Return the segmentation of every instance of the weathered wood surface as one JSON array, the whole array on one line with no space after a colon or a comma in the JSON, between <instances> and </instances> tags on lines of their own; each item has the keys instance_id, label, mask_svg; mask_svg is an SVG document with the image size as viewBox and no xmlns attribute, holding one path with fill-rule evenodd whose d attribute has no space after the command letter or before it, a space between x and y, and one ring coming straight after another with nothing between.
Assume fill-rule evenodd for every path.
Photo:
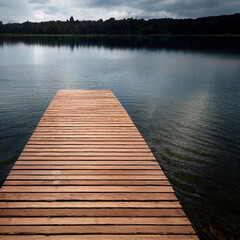
<instances>
[{"instance_id":1,"label":"weathered wood surface","mask_svg":"<svg viewBox=\"0 0 240 240\"><path fill-rule=\"evenodd\" d=\"M172 188L146 143L125 110L110 90L60 90L53 99L29 141L9 175L0 192L0 239L9 240L98 240L194 240L198 238L176 197Z\"/></svg>"}]
</instances>

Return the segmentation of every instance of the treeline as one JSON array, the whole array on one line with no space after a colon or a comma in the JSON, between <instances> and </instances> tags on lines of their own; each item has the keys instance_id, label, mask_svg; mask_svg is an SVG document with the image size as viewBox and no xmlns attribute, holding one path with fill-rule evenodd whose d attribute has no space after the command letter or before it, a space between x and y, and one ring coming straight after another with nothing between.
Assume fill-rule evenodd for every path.
<instances>
[{"instance_id":1,"label":"treeline","mask_svg":"<svg viewBox=\"0 0 240 240\"><path fill-rule=\"evenodd\" d=\"M0 33L11 34L72 34L76 35L93 34L118 34L122 35L133 34L139 34L146 35L150 34L173 35L211 35L240 34L240 14L236 14L232 15L227 15L194 19L172 19L168 18L160 19L151 19L149 20L129 18L129 19L116 20L112 18L105 21L101 20L95 21L84 21L74 20L72 16L68 21L52 21L36 23L35 22L11 23L3 24L0 20Z\"/></svg>"}]
</instances>

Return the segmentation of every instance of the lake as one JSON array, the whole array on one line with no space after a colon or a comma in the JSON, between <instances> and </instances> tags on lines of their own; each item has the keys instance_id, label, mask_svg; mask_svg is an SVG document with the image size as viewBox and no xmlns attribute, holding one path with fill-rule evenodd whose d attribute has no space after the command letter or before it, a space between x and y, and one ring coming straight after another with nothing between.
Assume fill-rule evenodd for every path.
<instances>
[{"instance_id":1,"label":"lake","mask_svg":"<svg viewBox=\"0 0 240 240\"><path fill-rule=\"evenodd\" d=\"M198 233L201 239L239 239L240 219L239 201L240 197L240 38L236 37L127 37L0 37L0 150L1 182L5 179L12 166L21 152L38 123L48 105L56 93L58 89L111 89L126 109L147 142L171 182L184 209Z\"/></svg>"}]
</instances>

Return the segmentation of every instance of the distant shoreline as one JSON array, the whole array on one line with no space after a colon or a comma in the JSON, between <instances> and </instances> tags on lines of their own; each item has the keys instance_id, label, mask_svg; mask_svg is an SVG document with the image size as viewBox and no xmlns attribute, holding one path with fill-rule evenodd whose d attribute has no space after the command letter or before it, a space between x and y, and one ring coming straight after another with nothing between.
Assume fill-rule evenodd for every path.
<instances>
[{"instance_id":1,"label":"distant shoreline","mask_svg":"<svg viewBox=\"0 0 240 240\"><path fill-rule=\"evenodd\" d=\"M0 33L0 37L240 37L240 34L213 34L189 35L173 35L155 34L21 34L15 33L17 34L11 33Z\"/></svg>"},{"instance_id":2,"label":"distant shoreline","mask_svg":"<svg viewBox=\"0 0 240 240\"><path fill-rule=\"evenodd\" d=\"M102 19L96 21L92 20L85 21L74 20L73 17L66 21L26 22L22 23L9 23L3 24L0 20L0 35L9 35L40 36L115 36L232 36L240 36L240 13L230 15L225 15L192 19L173 19L169 18L151 19L146 20L144 19L134 19L132 18L117 20L113 18L103 21Z\"/></svg>"}]
</instances>

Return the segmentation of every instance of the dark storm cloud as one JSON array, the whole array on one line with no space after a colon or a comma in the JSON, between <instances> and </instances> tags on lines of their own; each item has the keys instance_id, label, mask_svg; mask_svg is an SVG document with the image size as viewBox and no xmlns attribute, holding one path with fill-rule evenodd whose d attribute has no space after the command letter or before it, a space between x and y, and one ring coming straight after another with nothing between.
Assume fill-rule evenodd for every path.
<instances>
[{"instance_id":1,"label":"dark storm cloud","mask_svg":"<svg viewBox=\"0 0 240 240\"><path fill-rule=\"evenodd\" d=\"M172 16L184 18L187 17L197 17L213 15L229 14L233 13L240 12L240 0L185 0L136 0L132 1L120 0L104 0L106 1L98 0L90 0L85 2L84 6L89 8L112 9L117 9L130 8L133 12L134 10L140 14L139 18L140 17L150 17L155 16L157 17L159 12L159 18L163 13L167 16ZM76 7L79 6L79 2L72 0L72 4Z\"/></svg>"},{"instance_id":2,"label":"dark storm cloud","mask_svg":"<svg viewBox=\"0 0 240 240\"><path fill-rule=\"evenodd\" d=\"M111 17L120 18L127 17L150 18L173 17L185 18L192 17L194 18L204 16L228 14L240 12L240 0L134 0L130 1L124 0L87 0L83 1L75 0L17 0L14 1L10 0L0 0L0 17L2 20L7 19L14 19L15 21L38 20L58 20L56 19L64 20L72 15L77 19L97 19L101 18L106 19Z\"/></svg>"},{"instance_id":3,"label":"dark storm cloud","mask_svg":"<svg viewBox=\"0 0 240 240\"><path fill-rule=\"evenodd\" d=\"M124 8L128 8L139 9L144 11L149 10L160 10L161 12L161 9L156 9L155 7L160 4L166 1L167 0L136 0L132 1L122 0L108 0L104 1L100 0L87 0L89 1L85 1L85 6L91 8L103 8L107 9L118 8L120 9L124 7ZM80 5L79 4L79 2L72 0L73 4L76 6Z\"/></svg>"},{"instance_id":4,"label":"dark storm cloud","mask_svg":"<svg viewBox=\"0 0 240 240\"><path fill-rule=\"evenodd\" d=\"M165 4L164 8L166 12L168 12L180 17L197 17L215 15L228 14L235 13L240 11L240 1L238 0L232 0L228 1L220 0L198 0L194 1L184 0L178 0L173 4Z\"/></svg>"},{"instance_id":5,"label":"dark storm cloud","mask_svg":"<svg viewBox=\"0 0 240 240\"><path fill-rule=\"evenodd\" d=\"M171 15L181 17L198 17L210 15L228 14L231 13L240 12L240 0L191 0L149 0L151 1L145 0L127 1L121 0L118 1L110 0L107 1L95 0L90 1L90 5L94 7L110 7L108 8L119 6L119 7L124 6L129 6L134 9L138 9L143 11L147 15L151 16L155 12L165 12Z\"/></svg>"}]
</instances>

